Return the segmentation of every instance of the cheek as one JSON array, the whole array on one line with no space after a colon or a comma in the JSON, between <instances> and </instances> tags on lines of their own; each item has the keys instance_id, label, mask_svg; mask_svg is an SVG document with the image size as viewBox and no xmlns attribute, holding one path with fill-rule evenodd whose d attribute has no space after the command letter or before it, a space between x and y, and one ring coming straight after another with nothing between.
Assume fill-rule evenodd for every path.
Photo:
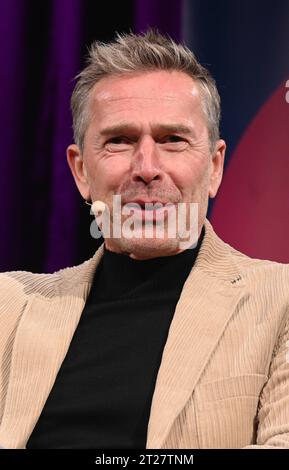
<instances>
[{"instance_id":1,"label":"cheek","mask_svg":"<svg viewBox=\"0 0 289 470\"><path fill-rule=\"evenodd\" d=\"M101 159L94 164L89 165L89 171L91 183L94 186L102 189L113 190L118 187L124 176L128 170L129 166L128 160L120 156L114 156L110 158Z\"/></svg>"},{"instance_id":2,"label":"cheek","mask_svg":"<svg viewBox=\"0 0 289 470\"><path fill-rule=\"evenodd\" d=\"M196 163L191 162L190 164L182 165L180 164L175 166L172 176L175 184L181 191L183 195L189 197L193 195L197 194L203 191L207 187L208 183L208 167L200 162Z\"/></svg>"}]
</instances>

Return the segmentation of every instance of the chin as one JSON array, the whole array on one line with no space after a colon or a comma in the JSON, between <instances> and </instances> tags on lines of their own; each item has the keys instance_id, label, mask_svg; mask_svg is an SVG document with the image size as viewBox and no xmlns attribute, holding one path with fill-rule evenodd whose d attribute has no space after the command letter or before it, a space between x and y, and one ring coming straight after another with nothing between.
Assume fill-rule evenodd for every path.
<instances>
[{"instance_id":1,"label":"chin","mask_svg":"<svg viewBox=\"0 0 289 470\"><path fill-rule=\"evenodd\" d=\"M125 238L121 238L123 239L117 240L118 244L117 251L125 253L134 259L138 259L142 260L165 256L168 256L176 254L182 251L179 246L179 241L176 239L162 239L150 238L152 239L144 238L133 238L129 239Z\"/></svg>"}]
</instances>

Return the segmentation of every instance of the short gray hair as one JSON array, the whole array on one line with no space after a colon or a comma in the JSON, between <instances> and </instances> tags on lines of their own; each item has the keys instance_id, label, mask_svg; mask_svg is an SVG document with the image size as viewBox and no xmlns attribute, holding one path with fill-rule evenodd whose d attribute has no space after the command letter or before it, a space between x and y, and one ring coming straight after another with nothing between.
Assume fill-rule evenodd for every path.
<instances>
[{"instance_id":1,"label":"short gray hair","mask_svg":"<svg viewBox=\"0 0 289 470\"><path fill-rule=\"evenodd\" d=\"M133 33L123 34L118 34L115 40L109 43L105 43L97 41L93 42L90 48L86 67L76 76L77 82L71 98L71 107L73 119L74 141L83 152L85 132L88 126L89 117L88 112L90 93L95 84L104 77L131 74L136 72L162 70L173 70L185 73L198 82L203 98L203 108L207 121L211 149L219 138L220 112L220 97L214 80L209 71L197 61L196 57L189 48L182 44L178 44L168 36L161 35L157 30L150 29L146 32L138 35Z\"/></svg>"}]
</instances>

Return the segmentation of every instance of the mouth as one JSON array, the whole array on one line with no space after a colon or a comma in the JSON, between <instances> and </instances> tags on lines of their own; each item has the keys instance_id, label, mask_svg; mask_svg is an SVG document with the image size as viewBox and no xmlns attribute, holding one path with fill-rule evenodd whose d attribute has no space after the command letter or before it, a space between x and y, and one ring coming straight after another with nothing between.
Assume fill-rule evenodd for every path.
<instances>
[{"instance_id":1,"label":"mouth","mask_svg":"<svg viewBox=\"0 0 289 470\"><path fill-rule=\"evenodd\" d=\"M171 205L173 204L167 201L166 202L158 200L148 200L136 199L138 200L129 201L125 204L130 207L135 207L137 208L141 207L141 209L147 210L151 210L158 209L165 206Z\"/></svg>"},{"instance_id":2,"label":"mouth","mask_svg":"<svg viewBox=\"0 0 289 470\"><path fill-rule=\"evenodd\" d=\"M138 199L140 200L136 200L128 202L124 205L132 211L134 216L143 220L141 221L155 222L160 220L164 220L172 210L172 208L175 208L175 204L169 202L165 202L157 200L142 200Z\"/></svg>"}]
</instances>

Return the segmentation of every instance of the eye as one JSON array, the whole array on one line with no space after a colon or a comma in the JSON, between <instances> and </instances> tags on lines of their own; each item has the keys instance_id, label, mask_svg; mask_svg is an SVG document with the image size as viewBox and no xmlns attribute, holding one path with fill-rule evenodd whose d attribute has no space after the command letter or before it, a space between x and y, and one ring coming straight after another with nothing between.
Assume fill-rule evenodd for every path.
<instances>
[{"instance_id":1,"label":"eye","mask_svg":"<svg viewBox=\"0 0 289 470\"><path fill-rule=\"evenodd\" d=\"M188 144L188 141L183 137L178 135L172 134L168 135L167 135L160 139L159 143L161 144L163 149L169 151L181 151L185 150Z\"/></svg>"},{"instance_id":2,"label":"eye","mask_svg":"<svg viewBox=\"0 0 289 470\"><path fill-rule=\"evenodd\" d=\"M131 143L132 143L130 139L124 136L116 136L109 138L105 143L105 147L108 151L113 152L118 152L126 150L131 147Z\"/></svg>"},{"instance_id":3,"label":"eye","mask_svg":"<svg viewBox=\"0 0 289 470\"><path fill-rule=\"evenodd\" d=\"M185 139L183 137L176 135L169 135L167 136L166 136L162 139L163 143L169 142L170 143L174 143L183 142Z\"/></svg>"},{"instance_id":4,"label":"eye","mask_svg":"<svg viewBox=\"0 0 289 470\"><path fill-rule=\"evenodd\" d=\"M109 139L106 143L119 145L120 144L127 143L128 141L128 139L122 136L115 136L117 137L113 137Z\"/></svg>"}]
</instances>

